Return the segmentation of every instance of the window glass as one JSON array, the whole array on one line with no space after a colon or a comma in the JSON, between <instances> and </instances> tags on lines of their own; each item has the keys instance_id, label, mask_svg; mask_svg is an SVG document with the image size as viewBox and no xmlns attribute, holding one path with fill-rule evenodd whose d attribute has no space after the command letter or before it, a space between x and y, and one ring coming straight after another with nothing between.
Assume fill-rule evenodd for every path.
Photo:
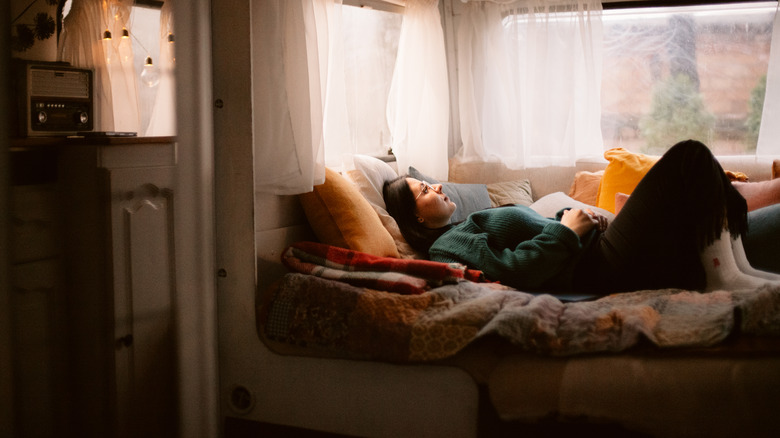
<instances>
[{"instance_id":1,"label":"window glass","mask_svg":"<svg viewBox=\"0 0 780 438\"><path fill-rule=\"evenodd\" d=\"M402 18L401 14L366 8L344 6L342 9L346 95L350 134L356 150L361 154L376 155L385 155L391 147L391 139L386 116L387 97L389 93L399 41Z\"/></svg>"},{"instance_id":2,"label":"window glass","mask_svg":"<svg viewBox=\"0 0 780 438\"><path fill-rule=\"evenodd\" d=\"M606 149L617 147L650 154L660 154L677 141L694 137L708 144L716 155L754 154L763 103L773 21L776 8L776 2L763 2L681 7L605 10L603 14L604 34L604 59L602 81L602 129Z\"/></svg>"},{"instance_id":3,"label":"window glass","mask_svg":"<svg viewBox=\"0 0 780 438\"><path fill-rule=\"evenodd\" d=\"M146 133L154 107L160 79L160 13L160 9L134 6L130 17L131 22L133 50L133 63L138 80L138 102L140 114L140 123L141 131ZM146 65L146 60L149 56L152 60L152 65Z\"/></svg>"}]
</instances>

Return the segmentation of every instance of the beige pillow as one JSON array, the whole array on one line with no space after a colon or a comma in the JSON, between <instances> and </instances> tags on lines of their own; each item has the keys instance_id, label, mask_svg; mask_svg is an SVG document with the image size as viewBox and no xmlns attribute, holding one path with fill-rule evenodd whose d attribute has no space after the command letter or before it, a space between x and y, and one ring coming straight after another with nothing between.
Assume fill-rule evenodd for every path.
<instances>
[{"instance_id":1,"label":"beige pillow","mask_svg":"<svg viewBox=\"0 0 780 438\"><path fill-rule=\"evenodd\" d=\"M519 205L523 205L527 206L533 204L531 183L527 178L522 180L492 183L486 185L490 201L491 207L497 207L508 204Z\"/></svg>"},{"instance_id":2,"label":"beige pillow","mask_svg":"<svg viewBox=\"0 0 780 438\"><path fill-rule=\"evenodd\" d=\"M360 193L355 185L337 172L326 168L326 176L325 183L314 187L312 192L298 195L309 222L318 239L323 243L385 257L399 257L392 235L388 232L370 204Z\"/></svg>"}]
</instances>

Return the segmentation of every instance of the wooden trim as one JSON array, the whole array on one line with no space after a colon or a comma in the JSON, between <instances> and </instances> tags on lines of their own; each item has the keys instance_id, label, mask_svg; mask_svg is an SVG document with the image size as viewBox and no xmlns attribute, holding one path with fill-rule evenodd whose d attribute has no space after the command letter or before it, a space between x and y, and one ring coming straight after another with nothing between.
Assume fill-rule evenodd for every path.
<instances>
[{"instance_id":1,"label":"wooden trim","mask_svg":"<svg viewBox=\"0 0 780 438\"><path fill-rule=\"evenodd\" d=\"M362 8L364 7L396 13L403 13L405 9L405 0L343 0L343 4Z\"/></svg>"},{"instance_id":2,"label":"wooden trim","mask_svg":"<svg viewBox=\"0 0 780 438\"><path fill-rule=\"evenodd\" d=\"M134 2L134 6L144 7L156 9L160 9L164 6L164 1L156 0L135 0Z\"/></svg>"}]
</instances>

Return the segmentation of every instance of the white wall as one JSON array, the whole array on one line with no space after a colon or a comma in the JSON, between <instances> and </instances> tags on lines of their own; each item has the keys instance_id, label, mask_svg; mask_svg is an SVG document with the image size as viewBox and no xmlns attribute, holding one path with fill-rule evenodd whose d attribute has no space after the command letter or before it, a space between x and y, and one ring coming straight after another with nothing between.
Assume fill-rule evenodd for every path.
<instances>
[{"instance_id":1,"label":"white wall","mask_svg":"<svg viewBox=\"0 0 780 438\"><path fill-rule=\"evenodd\" d=\"M49 5L48 1L39 0L33 3L31 7L26 11L24 10L31 4L31 0L10 0L10 21L20 17L12 24L31 24L36 14L43 12L48 13L55 21L57 6ZM53 36L46 40L40 41L36 39L34 45L29 49L21 52L13 51L12 56L20 59L40 61L57 61L57 37L56 28Z\"/></svg>"}]
</instances>

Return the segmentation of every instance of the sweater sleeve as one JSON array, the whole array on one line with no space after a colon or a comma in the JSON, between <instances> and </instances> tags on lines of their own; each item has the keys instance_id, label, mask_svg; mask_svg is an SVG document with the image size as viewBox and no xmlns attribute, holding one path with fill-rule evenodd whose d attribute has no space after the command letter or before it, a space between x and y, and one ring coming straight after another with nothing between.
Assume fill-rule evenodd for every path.
<instances>
[{"instance_id":1,"label":"sweater sleeve","mask_svg":"<svg viewBox=\"0 0 780 438\"><path fill-rule=\"evenodd\" d=\"M569 287L574 264L582 250L579 237L570 229L557 221L541 217L529 209L509 208L492 210L471 215L467 220L441 236L430 249L431 259L442 261L455 261L483 271L488 278L524 290L545 290Z\"/></svg>"}]
</instances>

